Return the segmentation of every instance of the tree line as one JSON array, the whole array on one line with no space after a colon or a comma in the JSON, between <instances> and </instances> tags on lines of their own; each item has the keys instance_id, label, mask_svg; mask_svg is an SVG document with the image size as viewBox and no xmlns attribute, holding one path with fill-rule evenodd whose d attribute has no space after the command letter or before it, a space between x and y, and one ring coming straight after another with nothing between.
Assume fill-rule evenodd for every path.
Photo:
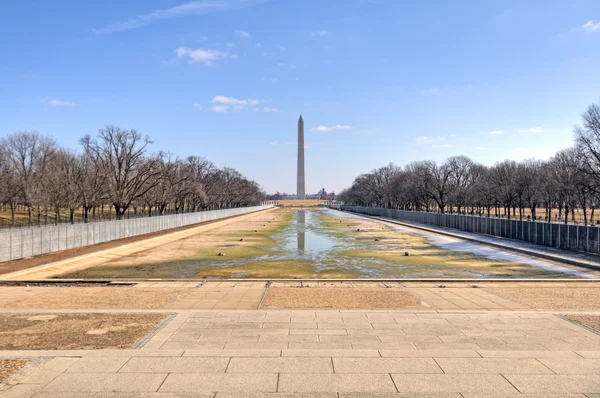
<instances>
[{"instance_id":1,"label":"tree line","mask_svg":"<svg viewBox=\"0 0 600 398\"><path fill-rule=\"evenodd\" d=\"M151 153L149 150L153 140L133 128L129 130L110 125L99 130L96 136L87 135L79 140L81 151L74 152L61 147L50 137L37 132L23 131L17 132L0 139L0 207L10 211L11 223L15 224L15 213L18 208L26 208L28 223L59 222L61 212L68 212L70 223L74 222L76 212L81 213L82 220L86 222L104 212L110 213L117 219L122 219L126 213L138 216L147 215L157 215L255 205L264 200L265 193L256 182L248 179L236 170L228 167L219 168L203 157L193 156L181 159L165 152Z\"/></svg>"},{"instance_id":2,"label":"tree line","mask_svg":"<svg viewBox=\"0 0 600 398\"><path fill-rule=\"evenodd\" d=\"M350 187L338 194L338 200L349 204L421 211L431 211L501 217L516 218L523 219L528 211L532 220L539 219L538 210L543 210L543 218L549 222L556 218L568 223L569 213L574 220L576 211L582 210L584 224L593 223L595 209L600 203L600 104L591 104L582 116L582 124L574 127L574 146L560 151L547 161L531 159L522 161L504 160L489 167L478 163L465 156L453 156L442 162L427 160L413 162L403 167L390 164L357 177Z\"/></svg>"}]
</instances>

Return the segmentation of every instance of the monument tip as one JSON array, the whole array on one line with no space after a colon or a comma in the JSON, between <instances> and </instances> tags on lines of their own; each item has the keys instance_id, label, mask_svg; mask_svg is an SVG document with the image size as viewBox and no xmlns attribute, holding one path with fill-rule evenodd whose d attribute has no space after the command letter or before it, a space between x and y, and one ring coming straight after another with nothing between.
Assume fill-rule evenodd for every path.
<instances>
[{"instance_id":1,"label":"monument tip","mask_svg":"<svg viewBox=\"0 0 600 398\"><path fill-rule=\"evenodd\" d=\"M301 116L300 114L299 121L299 122L303 122L302 114Z\"/></svg>"}]
</instances>

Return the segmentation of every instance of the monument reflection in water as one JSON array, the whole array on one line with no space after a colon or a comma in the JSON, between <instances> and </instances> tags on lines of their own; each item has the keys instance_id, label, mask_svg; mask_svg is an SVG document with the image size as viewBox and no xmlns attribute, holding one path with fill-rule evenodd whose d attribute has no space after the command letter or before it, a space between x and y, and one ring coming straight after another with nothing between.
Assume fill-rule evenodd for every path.
<instances>
[{"instance_id":1,"label":"monument reflection in water","mask_svg":"<svg viewBox=\"0 0 600 398\"><path fill-rule=\"evenodd\" d=\"M299 253L303 253L305 249L305 240L306 236L305 227L306 215L304 210L299 210L296 215L297 221L297 248Z\"/></svg>"}]
</instances>

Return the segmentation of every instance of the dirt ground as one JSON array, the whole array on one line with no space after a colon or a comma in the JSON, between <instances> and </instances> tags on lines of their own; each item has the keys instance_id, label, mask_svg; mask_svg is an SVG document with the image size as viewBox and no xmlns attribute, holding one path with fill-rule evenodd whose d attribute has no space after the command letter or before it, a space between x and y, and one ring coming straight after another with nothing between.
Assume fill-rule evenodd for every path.
<instances>
[{"instance_id":1,"label":"dirt ground","mask_svg":"<svg viewBox=\"0 0 600 398\"><path fill-rule=\"evenodd\" d=\"M339 253L343 256L363 258L367 261L371 259L377 259L385 262L390 266L389 277L433 277L456 278L516 278L521 277L525 278L538 277L542 278L569 277L569 275L549 272L541 268L515 262L495 260L485 256L465 251L449 250L431 243L426 237L407 229L394 229L389 224L385 224L364 218L344 218L328 214L320 215L321 222L329 231L339 237L355 243Z\"/></svg>"},{"instance_id":2,"label":"dirt ground","mask_svg":"<svg viewBox=\"0 0 600 398\"><path fill-rule=\"evenodd\" d=\"M59 350L82 349L126 349L131 347L166 318L167 314L1 314L0 319L0 350Z\"/></svg>"},{"instance_id":3,"label":"dirt ground","mask_svg":"<svg viewBox=\"0 0 600 398\"><path fill-rule=\"evenodd\" d=\"M579 287L575 288L565 287L542 287L503 287L486 288L486 290L506 298L529 306L536 309L557 310L575 310L579 309L584 310L600 309L600 287Z\"/></svg>"},{"instance_id":4,"label":"dirt ground","mask_svg":"<svg viewBox=\"0 0 600 398\"><path fill-rule=\"evenodd\" d=\"M210 221L203 223L190 225L128 238L81 247L42 255L23 259L5 262L0 262L0 275L22 270L63 260L120 246L126 244L144 240L155 237L161 236L196 227L199 225L207 225L216 222L220 222L231 217Z\"/></svg>"},{"instance_id":5,"label":"dirt ground","mask_svg":"<svg viewBox=\"0 0 600 398\"><path fill-rule=\"evenodd\" d=\"M581 315L579 316L573 315L568 317L570 319L593 329L600 333L600 316L598 315Z\"/></svg>"},{"instance_id":6,"label":"dirt ground","mask_svg":"<svg viewBox=\"0 0 600 398\"><path fill-rule=\"evenodd\" d=\"M84 309L89 308L112 309L144 309L163 308L174 301L192 292L194 288L162 288L158 289L126 287L66 287L62 288L51 289L47 292L7 304L9 308L68 309Z\"/></svg>"},{"instance_id":7,"label":"dirt ground","mask_svg":"<svg viewBox=\"0 0 600 398\"><path fill-rule=\"evenodd\" d=\"M387 309L404 308L422 308L426 306L421 300L406 289L396 288L387 289L383 288L312 288L307 287L303 288L270 288L262 308L323 309L372 309L383 308Z\"/></svg>"},{"instance_id":8,"label":"dirt ground","mask_svg":"<svg viewBox=\"0 0 600 398\"><path fill-rule=\"evenodd\" d=\"M151 248L105 262L101 265L61 275L59 278L198 278L206 275L198 271L203 269L200 262L208 262L210 266L204 265L210 269L219 269L219 264L238 259L249 259L269 253L264 248L275 243L271 236L288 223L291 213L277 209L273 211L259 213L247 218L162 245L158 244Z\"/></svg>"},{"instance_id":9,"label":"dirt ground","mask_svg":"<svg viewBox=\"0 0 600 398\"><path fill-rule=\"evenodd\" d=\"M27 365L31 361L25 360L0 360L0 382L1 382Z\"/></svg>"}]
</instances>

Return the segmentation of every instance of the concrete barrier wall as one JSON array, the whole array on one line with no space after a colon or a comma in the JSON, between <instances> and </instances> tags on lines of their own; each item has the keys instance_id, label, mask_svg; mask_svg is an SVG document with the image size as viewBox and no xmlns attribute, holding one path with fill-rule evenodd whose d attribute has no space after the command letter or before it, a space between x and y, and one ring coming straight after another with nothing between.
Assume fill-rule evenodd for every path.
<instances>
[{"instance_id":1,"label":"concrete barrier wall","mask_svg":"<svg viewBox=\"0 0 600 398\"><path fill-rule=\"evenodd\" d=\"M579 251L600 254L600 228L595 226L569 225L554 223L514 220L466 215L432 213L368 207L342 205L337 208L363 214L389 218L436 226L456 229L469 232L489 235L574 251Z\"/></svg>"},{"instance_id":2,"label":"concrete barrier wall","mask_svg":"<svg viewBox=\"0 0 600 398\"><path fill-rule=\"evenodd\" d=\"M0 231L0 262L14 260L79 247L126 238L179 227L248 213L273 207L273 205L256 206L161 216L79 224L24 228Z\"/></svg>"}]
</instances>

